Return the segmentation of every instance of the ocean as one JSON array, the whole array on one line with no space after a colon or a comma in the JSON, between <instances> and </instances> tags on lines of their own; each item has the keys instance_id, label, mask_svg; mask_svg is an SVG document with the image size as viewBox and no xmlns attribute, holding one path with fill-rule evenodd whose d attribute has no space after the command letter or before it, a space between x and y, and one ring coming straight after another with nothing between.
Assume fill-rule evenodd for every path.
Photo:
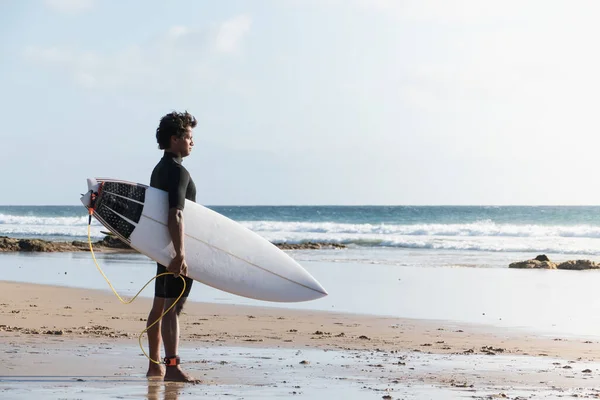
<instances>
[{"instance_id":1,"label":"ocean","mask_svg":"<svg viewBox=\"0 0 600 400\"><path fill-rule=\"evenodd\" d=\"M465 251L487 253L517 252L526 255L537 253L600 256L600 207L549 207L503 206L499 207L481 206L214 206L210 208L238 222L273 242L301 243L311 241L343 244L352 249L360 249L363 253L376 250L425 249L443 251ZM56 241L86 240L87 214L82 206L0 206L0 235L21 238L37 238ZM103 237L101 224L93 220L92 235L94 239Z\"/></svg>"},{"instance_id":2,"label":"ocean","mask_svg":"<svg viewBox=\"0 0 600 400\"><path fill-rule=\"evenodd\" d=\"M600 262L600 207L388 206L215 206L210 208L237 221L273 242L301 243L310 241L346 244L344 249L294 250L288 253L311 273L329 292L329 296L311 302L297 303L266 303L229 294L200 284L192 291L191 300L223 303L323 310L483 324L556 335L597 335L600 324L600 297L595 295L600 284L600 271L528 270L509 269L508 264L544 254L559 262L571 259L591 259ZM88 252L76 253L0 253L0 264L4 280L108 290L108 286L97 270ZM83 206L0 206L0 236L66 241L87 240L87 214ZM99 263L119 292L127 297L134 294L154 275L155 263L139 254L98 254ZM92 232L94 239L102 238L104 228L94 220ZM142 296L152 296L152 290L146 289Z\"/></svg>"}]
</instances>

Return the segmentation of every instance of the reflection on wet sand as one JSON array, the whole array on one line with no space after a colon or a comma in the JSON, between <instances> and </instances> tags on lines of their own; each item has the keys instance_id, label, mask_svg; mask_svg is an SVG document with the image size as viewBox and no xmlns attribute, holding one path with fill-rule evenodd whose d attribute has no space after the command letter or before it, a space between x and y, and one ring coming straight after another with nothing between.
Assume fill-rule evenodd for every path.
<instances>
[{"instance_id":1,"label":"reflection on wet sand","mask_svg":"<svg viewBox=\"0 0 600 400\"><path fill-rule=\"evenodd\" d=\"M147 400L179 400L180 391L185 387L186 383L169 382L165 382L160 379L148 379L148 385Z\"/></svg>"}]
</instances>

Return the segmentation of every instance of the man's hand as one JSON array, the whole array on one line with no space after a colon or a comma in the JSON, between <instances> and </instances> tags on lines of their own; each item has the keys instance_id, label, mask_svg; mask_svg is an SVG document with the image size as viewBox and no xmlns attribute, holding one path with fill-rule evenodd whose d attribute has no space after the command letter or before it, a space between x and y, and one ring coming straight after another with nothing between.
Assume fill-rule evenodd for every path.
<instances>
[{"instance_id":1,"label":"man's hand","mask_svg":"<svg viewBox=\"0 0 600 400\"><path fill-rule=\"evenodd\" d=\"M170 263L168 267L167 268L168 271L173 273L176 279L180 276L179 275L187 276L188 270L188 268L183 255L176 255Z\"/></svg>"}]
</instances>

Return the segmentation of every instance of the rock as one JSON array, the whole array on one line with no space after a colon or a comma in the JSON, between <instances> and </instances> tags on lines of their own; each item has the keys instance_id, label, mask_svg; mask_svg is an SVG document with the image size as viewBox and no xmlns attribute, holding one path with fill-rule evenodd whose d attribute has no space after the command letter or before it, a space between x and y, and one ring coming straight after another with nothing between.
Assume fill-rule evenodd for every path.
<instances>
[{"instance_id":1,"label":"rock","mask_svg":"<svg viewBox=\"0 0 600 400\"><path fill-rule=\"evenodd\" d=\"M87 242L79 241L66 242L48 241L37 239L17 239L4 236L0 236L0 252L68 252L89 251L89 245ZM99 251L116 249L124 251L134 251L130 247L114 237L105 237L103 240L92 243L94 251Z\"/></svg>"},{"instance_id":2,"label":"rock","mask_svg":"<svg viewBox=\"0 0 600 400\"><path fill-rule=\"evenodd\" d=\"M557 268L565 270L581 270L596 269L600 268L600 264L590 260L570 260L559 264Z\"/></svg>"},{"instance_id":3,"label":"rock","mask_svg":"<svg viewBox=\"0 0 600 400\"><path fill-rule=\"evenodd\" d=\"M4 251L18 251L19 249L16 239L12 239L5 236L0 236L0 249L4 249Z\"/></svg>"},{"instance_id":4,"label":"rock","mask_svg":"<svg viewBox=\"0 0 600 400\"><path fill-rule=\"evenodd\" d=\"M116 237L107 235L104 238L100 243L105 246L111 248L127 249L131 249L131 247Z\"/></svg>"},{"instance_id":5,"label":"rock","mask_svg":"<svg viewBox=\"0 0 600 400\"><path fill-rule=\"evenodd\" d=\"M509 266L509 268L526 269L551 269L574 270L579 270L600 269L600 263L589 260L571 260L558 263L551 262L546 255L538 255L535 259L512 263Z\"/></svg>"},{"instance_id":6,"label":"rock","mask_svg":"<svg viewBox=\"0 0 600 400\"><path fill-rule=\"evenodd\" d=\"M509 268L524 269L557 269L557 264L549 261L540 261L533 259L535 260L530 260L512 263L509 266Z\"/></svg>"},{"instance_id":7,"label":"rock","mask_svg":"<svg viewBox=\"0 0 600 400\"><path fill-rule=\"evenodd\" d=\"M327 242L307 242L295 244L293 243L283 243L275 242L274 245L283 250L308 250L328 248L338 249L346 248L346 246L342 244Z\"/></svg>"},{"instance_id":8,"label":"rock","mask_svg":"<svg viewBox=\"0 0 600 400\"><path fill-rule=\"evenodd\" d=\"M17 239L4 236L0 236L0 252L70 252L89 251L89 243L85 241L59 242L36 239ZM102 240L92 243L94 251L108 251L106 250L125 252L136 251L113 235L106 235ZM279 248L285 250L302 250L325 249L342 249L347 247L341 244L326 242L306 242L297 244L281 243L273 243Z\"/></svg>"},{"instance_id":9,"label":"rock","mask_svg":"<svg viewBox=\"0 0 600 400\"><path fill-rule=\"evenodd\" d=\"M44 252L51 251L51 247L48 242L45 242L41 240L35 239L22 239L18 241L18 245L21 251L33 251Z\"/></svg>"}]
</instances>

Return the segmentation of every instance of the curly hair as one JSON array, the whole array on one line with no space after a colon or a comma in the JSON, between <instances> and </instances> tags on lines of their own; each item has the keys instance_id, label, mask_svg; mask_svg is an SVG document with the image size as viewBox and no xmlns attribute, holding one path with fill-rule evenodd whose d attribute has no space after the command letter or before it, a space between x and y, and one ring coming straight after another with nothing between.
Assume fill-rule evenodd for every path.
<instances>
[{"instance_id":1,"label":"curly hair","mask_svg":"<svg viewBox=\"0 0 600 400\"><path fill-rule=\"evenodd\" d=\"M171 136L175 136L178 138L184 138L188 128L195 128L197 124L196 118L186 111L182 113L173 111L161 118L159 125L156 131L156 139L160 149L162 150L170 148L170 140Z\"/></svg>"}]
</instances>

